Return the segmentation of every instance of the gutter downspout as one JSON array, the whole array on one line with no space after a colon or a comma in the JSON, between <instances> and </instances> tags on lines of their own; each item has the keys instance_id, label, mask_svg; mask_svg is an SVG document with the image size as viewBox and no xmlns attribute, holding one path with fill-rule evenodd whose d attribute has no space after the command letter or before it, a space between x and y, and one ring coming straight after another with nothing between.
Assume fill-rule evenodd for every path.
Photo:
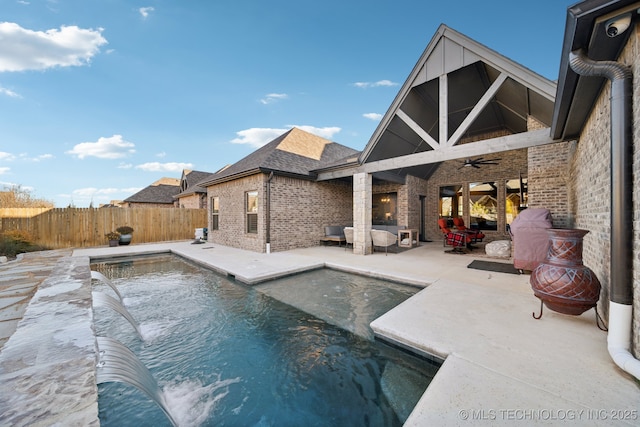
<instances>
[{"instance_id":1,"label":"gutter downspout","mask_svg":"<svg viewBox=\"0 0 640 427\"><path fill-rule=\"evenodd\" d=\"M630 67L614 61L594 61L587 57L582 49L569 53L569 62L571 69L579 75L605 77L611 81L610 116L611 161L610 166L611 179L610 254L610 296L608 332L607 340L609 352L616 365L640 380L640 361L630 353L632 329L633 291L633 239L629 238L633 225L633 158L632 135L632 73Z\"/></svg>"},{"instance_id":2,"label":"gutter downspout","mask_svg":"<svg viewBox=\"0 0 640 427\"><path fill-rule=\"evenodd\" d=\"M271 181L274 175L273 171L271 171L266 183L266 253L269 254L271 253L270 244L270 219L271 197Z\"/></svg>"}]
</instances>

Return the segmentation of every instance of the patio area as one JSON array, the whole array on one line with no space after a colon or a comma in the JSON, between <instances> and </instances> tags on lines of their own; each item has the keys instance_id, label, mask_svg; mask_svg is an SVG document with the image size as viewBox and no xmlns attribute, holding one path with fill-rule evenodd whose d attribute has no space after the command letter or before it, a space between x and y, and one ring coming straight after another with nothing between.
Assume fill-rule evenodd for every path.
<instances>
[{"instance_id":1,"label":"patio area","mask_svg":"<svg viewBox=\"0 0 640 427\"><path fill-rule=\"evenodd\" d=\"M74 250L72 258L83 264L89 258L172 252L250 285L277 277L324 266L345 271L407 283L424 288L413 297L374 321L372 327L378 336L437 359L445 359L442 367L405 424L409 426L438 425L506 425L518 421L541 425L637 425L640 390L636 381L615 366L607 351L607 334L597 328L594 309L576 317L559 314L546 309L541 320L534 320L531 313L539 311L539 300L533 296L528 275L509 274L466 268L475 259L488 259L480 248L467 255L447 255L441 241L422 243L419 247L398 253L376 252L368 256L355 255L343 247L325 246L267 254L250 252L209 243L195 244L190 241L95 248ZM5 353L11 353L11 338L0 355L0 378L7 388L5 380L19 380L15 374L8 373ZM31 419L22 421L47 424L31 406ZM20 265L19 261L0 265L4 275ZM6 393L1 393L0 402L6 402Z\"/></svg>"}]
</instances>

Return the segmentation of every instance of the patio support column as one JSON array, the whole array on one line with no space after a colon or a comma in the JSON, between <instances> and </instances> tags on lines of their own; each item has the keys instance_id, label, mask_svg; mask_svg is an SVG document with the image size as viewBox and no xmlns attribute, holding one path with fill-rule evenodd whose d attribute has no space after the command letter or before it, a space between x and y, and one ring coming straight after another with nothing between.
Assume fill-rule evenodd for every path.
<instances>
[{"instance_id":1,"label":"patio support column","mask_svg":"<svg viewBox=\"0 0 640 427\"><path fill-rule=\"evenodd\" d=\"M372 242L370 237L370 233L372 221L372 175L368 173L357 173L353 175L353 220L354 230L353 253L361 255L372 254Z\"/></svg>"}]
</instances>

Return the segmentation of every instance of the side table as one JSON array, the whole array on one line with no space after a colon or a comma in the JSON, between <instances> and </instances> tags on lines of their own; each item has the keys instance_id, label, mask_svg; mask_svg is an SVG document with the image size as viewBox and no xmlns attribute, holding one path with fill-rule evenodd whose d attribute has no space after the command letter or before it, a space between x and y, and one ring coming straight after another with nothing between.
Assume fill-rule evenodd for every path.
<instances>
[{"instance_id":1,"label":"side table","mask_svg":"<svg viewBox=\"0 0 640 427\"><path fill-rule=\"evenodd\" d=\"M398 232L398 247L406 247L410 248L416 246L418 241L419 234L417 229L399 229ZM403 243L403 239L408 239L408 243Z\"/></svg>"}]
</instances>

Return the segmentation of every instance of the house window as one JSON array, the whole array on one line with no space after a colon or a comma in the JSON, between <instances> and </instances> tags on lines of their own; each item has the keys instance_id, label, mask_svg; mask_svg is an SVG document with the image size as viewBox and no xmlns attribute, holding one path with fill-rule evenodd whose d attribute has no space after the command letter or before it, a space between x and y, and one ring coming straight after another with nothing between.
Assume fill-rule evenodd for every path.
<instances>
[{"instance_id":1,"label":"house window","mask_svg":"<svg viewBox=\"0 0 640 427\"><path fill-rule=\"evenodd\" d=\"M528 183L527 178L521 178L511 179L506 181L506 187L505 210L506 218L505 216L507 231L509 226L518 214L521 211L527 207L528 202L527 185Z\"/></svg>"},{"instance_id":2,"label":"house window","mask_svg":"<svg viewBox=\"0 0 640 427\"><path fill-rule=\"evenodd\" d=\"M214 230L219 230L219 197L211 197L211 229Z\"/></svg>"},{"instance_id":3,"label":"house window","mask_svg":"<svg viewBox=\"0 0 640 427\"><path fill-rule=\"evenodd\" d=\"M246 193L246 232L248 233L257 234L258 230L258 191L251 191Z\"/></svg>"},{"instance_id":4,"label":"house window","mask_svg":"<svg viewBox=\"0 0 640 427\"><path fill-rule=\"evenodd\" d=\"M397 193L393 192L393 193L372 194L372 225L397 225Z\"/></svg>"},{"instance_id":5,"label":"house window","mask_svg":"<svg viewBox=\"0 0 640 427\"><path fill-rule=\"evenodd\" d=\"M447 219L449 226L453 226L452 218L457 217L463 217L463 204L462 185L451 185L449 186L444 186L439 188L439 217Z\"/></svg>"},{"instance_id":6,"label":"house window","mask_svg":"<svg viewBox=\"0 0 640 427\"><path fill-rule=\"evenodd\" d=\"M469 203L471 223L471 227L483 230L497 230L498 212L497 206L498 192L498 182L479 182L479 183L469 183Z\"/></svg>"}]
</instances>

